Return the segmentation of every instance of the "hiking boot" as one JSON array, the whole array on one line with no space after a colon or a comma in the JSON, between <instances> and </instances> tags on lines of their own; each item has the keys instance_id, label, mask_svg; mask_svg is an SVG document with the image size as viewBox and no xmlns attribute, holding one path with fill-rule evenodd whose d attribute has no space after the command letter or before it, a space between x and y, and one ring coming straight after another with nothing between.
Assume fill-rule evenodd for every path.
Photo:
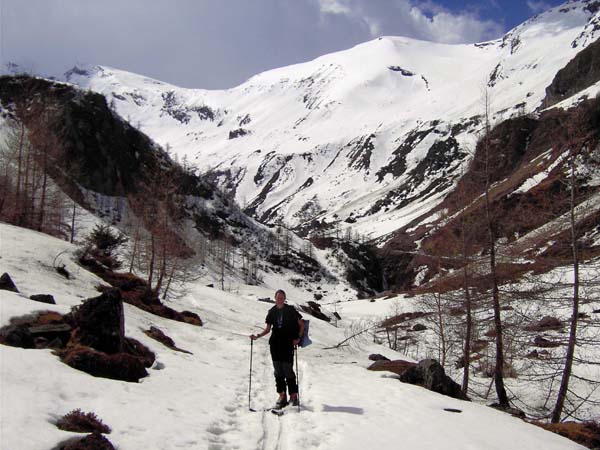
<instances>
[{"instance_id":1,"label":"hiking boot","mask_svg":"<svg viewBox=\"0 0 600 450\"><path fill-rule=\"evenodd\" d=\"M286 397L280 397L277 401L275 405L275 408L278 409L283 408L288 405L288 401Z\"/></svg>"},{"instance_id":2,"label":"hiking boot","mask_svg":"<svg viewBox=\"0 0 600 450\"><path fill-rule=\"evenodd\" d=\"M297 395L296 396L292 396L290 399L290 404L293 406L298 406L299 404L299 399Z\"/></svg>"}]
</instances>

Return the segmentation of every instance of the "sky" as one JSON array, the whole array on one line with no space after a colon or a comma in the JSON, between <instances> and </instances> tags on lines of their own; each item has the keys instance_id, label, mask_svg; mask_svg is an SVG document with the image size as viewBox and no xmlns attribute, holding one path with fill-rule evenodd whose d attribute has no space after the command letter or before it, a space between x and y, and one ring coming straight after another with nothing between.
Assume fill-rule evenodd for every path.
<instances>
[{"instance_id":1,"label":"sky","mask_svg":"<svg viewBox=\"0 0 600 450\"><path fill-rule=\"evenodd\" d=\"M564 2L557 0L204 0L0 0L0 64L18 63L24 71L45 75L58 75L78 64L96 64L109 66L141 74L183 87L211 89L222 89L237 86L258 72L311 60L321 55L345 49L383 35L403 36L444 43L471 43L494 39L536 14Z\"/></svg>"}]
</instances>

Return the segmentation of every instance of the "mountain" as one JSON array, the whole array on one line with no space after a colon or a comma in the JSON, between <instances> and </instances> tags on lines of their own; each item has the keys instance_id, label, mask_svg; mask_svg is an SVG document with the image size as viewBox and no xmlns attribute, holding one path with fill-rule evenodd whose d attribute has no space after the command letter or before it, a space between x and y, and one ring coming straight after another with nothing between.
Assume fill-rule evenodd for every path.
<instances>
[{"instance_id":1,"label":"mountain","mask_svg":"<svg viewBox=\"0 0 600 450\"><path fill-rule=\"evenodd\" d=\"M157 141L229 190L246 211L265 224L283 223L301 232L338 223L372 239L388 240L396 230L427 214L446 197L466 169L482 129L482 94L487 90L493 124L518 116L538 113L558 98L546 92L560 69L598 38L600 16L596 1L571 1L528 20L496 41L467 45L445 45L398 37L382 37L341 52L326 55L312 61L258 74L236 88L219 91L184 89L124 71L98 66L75 68L65 74L64 81L104 94L116 111ZM586 89L586 96L595 96L597 79L595 75L567 97Z\"/></svg>"}]
</instances>

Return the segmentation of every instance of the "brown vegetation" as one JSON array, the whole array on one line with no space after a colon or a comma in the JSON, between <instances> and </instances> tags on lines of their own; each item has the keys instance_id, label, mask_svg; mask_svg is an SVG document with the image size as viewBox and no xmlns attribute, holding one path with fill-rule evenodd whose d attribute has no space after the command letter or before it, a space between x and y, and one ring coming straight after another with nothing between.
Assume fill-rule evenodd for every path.
<instances>
[{"instance_id":1,"label":"brown vegetation","mask_svg":"<svg viewBox=\"0 0 600 450\"><path fill-rule=\"evenodd\" d=\"M531 423L552 432L560 435L589 448L594 449L600 447L600 423L596 421L577 422L569 421L571 422L553 423L552 424L536 421L532 421Z\"/></svg>"},{"instance_id":2,"label":"brown vegetation","mask_svg":"<svg viewBox=\"0 0 600 450\"><path fill-rule=\"evenodd\" d=\"M101 434L99 433L93 433L81 439L78 438L69 440L58 445L54 450L116 450L112 443Z\"/></svg>"},{"instance_id":3,"label":"brown vegetation","mask_svg":"<svg viewBox=\"0 0 600 450\"><path fill-rule=\"evenodd\" d=\"M56 424L59 429L67 431L83 433L91 433L93 432L109 434L111 431L110 427L106 425L92 412L85 413L80 409L75 409L59 419Z\"/></svg>"}]
</instances>

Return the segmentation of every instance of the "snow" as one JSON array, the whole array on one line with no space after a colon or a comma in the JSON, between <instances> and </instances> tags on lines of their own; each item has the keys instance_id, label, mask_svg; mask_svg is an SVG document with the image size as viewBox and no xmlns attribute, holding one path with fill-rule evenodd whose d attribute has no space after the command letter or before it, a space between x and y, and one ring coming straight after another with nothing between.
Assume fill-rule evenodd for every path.
<instances>
[{"instance_id":1,"label":"snow","mask_svg":"<svg viewBox=\"0 0 600 450\"><path fill-rule=\"evenodd\" d=\"M0 346L1 449L45 450L76 434L58 430L54 424L57 418L76 408L96 413L114 431L107 437L120 449L295 449L331 449L398 448L399 443L414 450L435 448L504 450L509 448L562 450L583 448L563 438L487 407L442 396L417 387L401 383L390 374L366 371L368 353L382 353L393 359L400 356L387 348L363 341L354 342L348 347L326 350L345 338L344 326L357 319L388 314L388 308L401 308L406 299L378 299L374 302L358 301L338 305L344 319L336 326L311 318L312 345L298 352L301 412L289 408L281 418L262 410L272 404L276 397L266 338L260 339L253 344L252 396L251 405L257 412L248 411L248 378L251 345L247 336L261 329L269 304L256 301L258 297L271 296L278 280L273 278L270 286L257 287L236 285L230 293L209 288L199 282L190 287L188 295L174 302L173 307L189 309L199 314L205 322L205 327L196 327L154 316L125 304L126 335L139 340L157 354L157 360L149 375L136 384L93 377L68 367L48 350L29 350ZM96 295L95 287L100 280L74 263L75 246L35 232L0 223L0 272L8 271L23 295L0 290L0 325L7 325L11 318L41 310L65 312L88 297ZM170 350L141 333L152 325L161 329L191 355ZM52 293L58 305L44 305L25 299L31 293ZM58 253L74 277L68 281L53 270L53 261ZM291 291L289 298L291 303L303 301ZM459 408L463 413L445 412L444 408Z\"/></svg>"}]
</instances>

